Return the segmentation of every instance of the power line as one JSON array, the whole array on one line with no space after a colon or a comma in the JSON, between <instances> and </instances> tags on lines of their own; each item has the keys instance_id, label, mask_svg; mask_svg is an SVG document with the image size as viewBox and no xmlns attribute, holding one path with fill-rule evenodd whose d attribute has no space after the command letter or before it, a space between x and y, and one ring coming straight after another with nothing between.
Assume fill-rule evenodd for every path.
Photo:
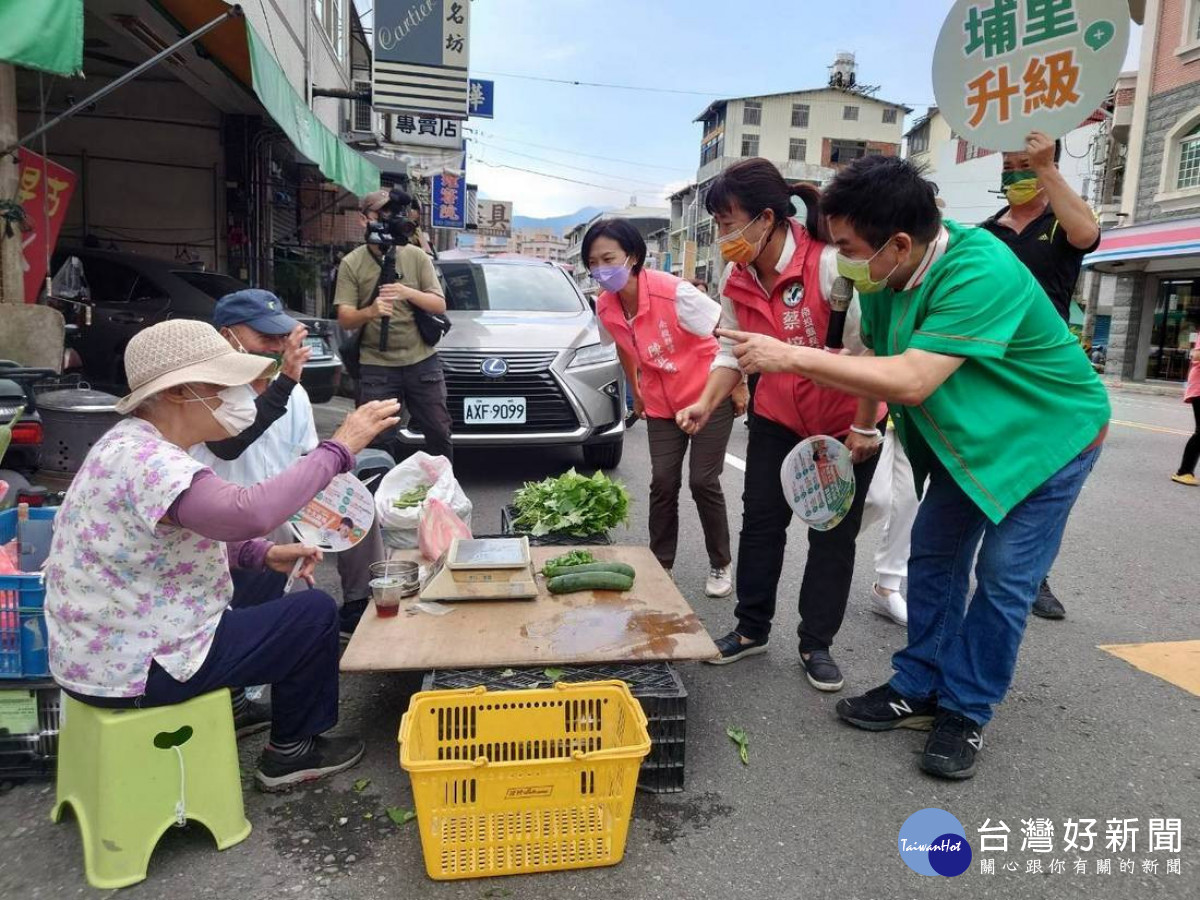
<instances>
[{"instance_id":1,"label":"power line","mask_svg":"<svg viewBox=\"0 0 1200 900\"><path fill-rule=\"evenodd\" d=\"M611 187L594 183L515 166L504 164L490 163L478 157L470 156L470 160L491 168L502 168L526 173L553 179L597 188L623 194L629 194L628 189Z\"/></svg>"},{"instance_id":2,"label":"power line","mask_svg":"<svg viewBox=\"0 0 1200 900\"><path fill-rule=\"evenodd\" d=\"M586 153L575 150L549 146L482 131L472 128L467 128L470 133L494 140L498 140L560 153L582 157L672 172L677 174L686 172L690 174L692 170L684 168L659 165Z\"/></svg>"},{"instance_id":3,"label":"power line","mask_svg":"<svg viewBox=\"0 0 1200 900\"><path fill-rule=\"evenodd\" d=\"M649 87L630 85L545 77L514 73L489 71L481 71L479 74L497 77L507 77L526 80L569 85L657 93L662 93L710 97L721 96L718 92Z\"/></svg>"},{"instance_id":4,"label":"power line","mask_svg":"<svg viewBox=\"0 0 1200 900\"><path fill-rule=\"evenodd\" d=\"M702 91L654 87L547 77L516 73L491 71L481 71L477 74L558 84L653 93L661 93L709 97L734 97L730 92ZM793 93L807 93L826 89L824 86L815 88L804 88L793 91L740 94L735 96L750 98L771 96L776 94ZM935 101L921 102L899 101L899 105L910 106L916 108L923 106L929 107L937 105ZM866 97L882 103L888 103L893 101L884 101L874 97Z\"/></svg>"},{"instance_id":5,"label":"power line","mask_svg":"<svg viewBox=\"0 0 1200 900\"><path fill-rule=\"evenodd\" d=\"M511 150L481 141L475 140L476 145L490 148L497 152L513 155L563 168L589 173L596 176L620 179L632 184L638 184L661 189L664 185L660 182L653 182L631 178L619 174L603 172L562 163L546 158Z\"/></svg>"}]
</instances>

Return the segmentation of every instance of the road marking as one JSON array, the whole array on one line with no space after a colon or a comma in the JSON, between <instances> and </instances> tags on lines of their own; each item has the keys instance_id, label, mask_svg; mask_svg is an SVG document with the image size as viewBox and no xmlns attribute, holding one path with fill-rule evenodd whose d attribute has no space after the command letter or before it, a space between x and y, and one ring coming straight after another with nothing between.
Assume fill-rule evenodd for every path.
<instances>
[{"instance_id":1,"label":"road marking","mask_svg":"<svg viewBox=\"0 0 1200 900\"><path fill-rule=\"evenodd\" d=\"M725 462L729 465L744 473L746 470L746 465L744 460L731 454L727 453L725 456Z\"/></svg>"},{"instance_id":2,"label":"road marking","mask_svg":"<svg viewBox=\"0 0 1200 900\"><path fill-rule=\"evenodd\" d=\"M1176 429L1123 420L1111 419L1110 424L1140 429L1158 433L1170 434L1182 436L1191 436L1192 432Z\"/></svg>"},{"instance_id":3,"label":"road marking","mask_svg":"<svg viewBox=\"0 0 1200 900\"><path fill-rule=\"evenodd\" d=\"M1121 659L1140 670L1156 676L1200 697L1200 640L1108 645L1099 645L1099 648Z\"/></svg>"}]
</instances>

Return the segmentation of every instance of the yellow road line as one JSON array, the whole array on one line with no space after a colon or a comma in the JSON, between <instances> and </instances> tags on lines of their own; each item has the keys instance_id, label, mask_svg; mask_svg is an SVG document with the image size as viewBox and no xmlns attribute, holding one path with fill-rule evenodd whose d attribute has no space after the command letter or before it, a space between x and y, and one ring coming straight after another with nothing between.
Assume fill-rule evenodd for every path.
<instances>
[{"instance_id":1,"label":"yellow road line","mask_svg":"<svg viewBox=\"0 0 1200 900\"><path fill-rule=\"evenodd\" d=\"M1121 659L1140 670L1158 677L1200 697L1200 640L1109 645L1099 645L1099 648Z\"/></svg>"},{"instance_id":2,"label":"yellow road line","mask_svg":"<svg viewBox=\"0 0 1200 900\"><path fill-rule=\"evenodd\" d=\"M1115 419L1111 419L1110 424L1140 429L1158 433L1170 434L1182 436L1190 436L1192 432L1176 429L1142 423Z\"/></svg>"}]
</instances>

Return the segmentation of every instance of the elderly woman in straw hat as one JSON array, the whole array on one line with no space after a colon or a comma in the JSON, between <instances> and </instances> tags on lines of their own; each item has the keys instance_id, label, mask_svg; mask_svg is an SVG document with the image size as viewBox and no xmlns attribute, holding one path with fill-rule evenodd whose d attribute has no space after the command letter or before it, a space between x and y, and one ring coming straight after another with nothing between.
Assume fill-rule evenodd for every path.
<instances>
[{"instance_id":1,"label":"elderly woman in straw hat","mask_svg":"<svg viewBox=\"0 0 1200 900\"><path fill-rule=\"evenodd\" d=\"M131 391L117 406L130 415L105 434L92 449L60 508L46 575L46 610L52 672L61 686L79 701L107 708L150 707L176 703L219 688L271 683L271 711L234 701L238 736L270 726L271 734L255 773L261 789L280 790L351 767L362 757L363 745L357 738L325 736L338 719L338 617L335 601L322 591L306 590L248 609L231 609L231 567L288 571L300 562L299 575L309 581L320 552L317 548L275 544L260 538L289 519L338 474L351 470L356 452L397 421L397 402L369 403L351 413L332 437L280 475L250 488L227 483L187 454L190 446L237 434L255 419L253 382L273 364L268 359L236 352L208 323L172 319L140 332L128 344L124 360Z\"/></svg>"}]
</instances>

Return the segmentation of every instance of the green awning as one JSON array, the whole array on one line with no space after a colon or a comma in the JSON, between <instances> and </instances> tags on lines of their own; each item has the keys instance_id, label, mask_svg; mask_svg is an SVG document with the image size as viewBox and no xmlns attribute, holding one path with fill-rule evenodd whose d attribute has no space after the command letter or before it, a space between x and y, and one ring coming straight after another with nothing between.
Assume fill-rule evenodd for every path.
<instances>
[{"instance_id":1,"label":"green awning","mask_svg":"<svg viewBox=\"0 0 1200 900\"><path fill-rule=\"evenodd\" d=\"M0 4L0 60L24 67L66 76L81 74L84 27L83 0L37 0L33 2L19 2L15 0L3 0Z\"/></svg>"},{"instance_id":2,"label":"green awning","mask_svg":"<svg viewBox=\"0 0 1200 900\"><path fill-rule=\"evenodd\" d=\"M254 92L275 121L302 155L317 166L324 175L355 195L362 196L380 188L380 170L366 160L364 156L346 145L317 118L291 86L274 56L247 21L245 26L250 55Z\"/></svg>"}]
</instances>

